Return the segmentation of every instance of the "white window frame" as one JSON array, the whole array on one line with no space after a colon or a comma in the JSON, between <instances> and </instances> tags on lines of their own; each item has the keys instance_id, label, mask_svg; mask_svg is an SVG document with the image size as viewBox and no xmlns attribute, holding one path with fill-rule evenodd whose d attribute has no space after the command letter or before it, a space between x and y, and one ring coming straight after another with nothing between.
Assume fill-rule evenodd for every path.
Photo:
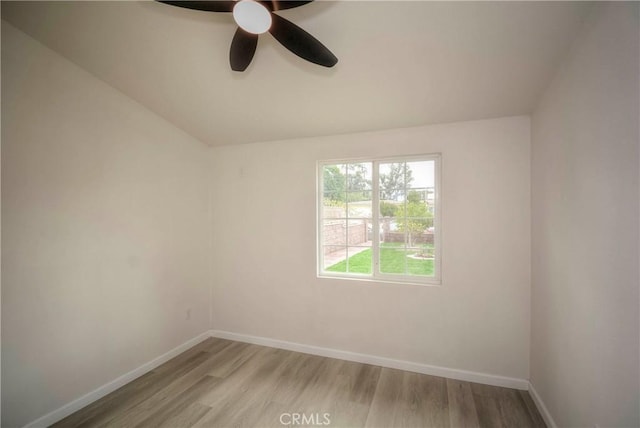
<instances>
[{"instance_id":1,"label":"white window frame","mask_svg":"<svg viewBox=\"0 0 640 428\"><path fill-rule=\"evenodd\" d=\"M441 156L438 152L433 154L415 155L392 157L340 159L317 161L317 216L316 220L317 228L317 276L321 278L348 279L366 281L422 285L440 285L442 280L441 262L442 246L442 232L441 209L442 202L441 191ZM332 272L324 271L323 226L324 219L323 214L324 179L323 175L324 167L329 165L359 163L372 163L372 227L374 231L379 229L379 167L380 163L399 162L415 162L417 161L434 161L434 184L435 188L434 201L435 206L434 213L434 276L403 275L380 273L379 267L380 233L373 233L372 246L373 265L371 274Z\"/></svg>"}]
</instances>

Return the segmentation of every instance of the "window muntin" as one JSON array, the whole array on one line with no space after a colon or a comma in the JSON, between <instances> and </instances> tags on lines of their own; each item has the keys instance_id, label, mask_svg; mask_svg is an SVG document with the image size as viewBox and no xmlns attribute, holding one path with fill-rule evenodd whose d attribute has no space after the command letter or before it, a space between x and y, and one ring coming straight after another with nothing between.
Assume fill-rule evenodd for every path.
<instances>
[{"instance_id":1,"label":"window muntin","mask_svg":"<svg viewBox=\"0 0 640 428\"><path fill-rule=\"evenodd\" d=\"M319 162L319 172L318 271L320 276L384 280L395 282L426 283L440 283L439 173L440 161L439 154L403 158L328 162Z\"/></svg>"}]
</instances>

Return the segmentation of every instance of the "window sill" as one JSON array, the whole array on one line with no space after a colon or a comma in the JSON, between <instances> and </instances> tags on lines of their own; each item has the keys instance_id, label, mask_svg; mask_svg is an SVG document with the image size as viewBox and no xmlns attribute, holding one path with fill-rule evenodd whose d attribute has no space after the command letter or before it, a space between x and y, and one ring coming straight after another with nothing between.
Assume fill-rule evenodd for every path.
<instances>
[{"instance_id":1,"label":"window sill","mask_svg":"<svg viewBox=\"0 0 640 428\"><path fill-rule=\"evenodd\" d=\"M439 279L431 278L424 280L409 280L390 278L366 276L361 276L356 274L352 275L332 275L332 274L323 272L316 275L320 279L339 280L343 280L361 282L386 284L401 285L412 285L432 287L440 287L443 282Z\"/></svg>"}]
</instances>

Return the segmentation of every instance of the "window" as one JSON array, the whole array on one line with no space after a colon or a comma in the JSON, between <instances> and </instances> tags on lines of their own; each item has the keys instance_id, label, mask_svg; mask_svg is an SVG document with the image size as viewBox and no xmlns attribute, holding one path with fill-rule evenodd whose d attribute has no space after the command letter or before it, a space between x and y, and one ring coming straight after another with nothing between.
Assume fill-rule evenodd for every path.
<instances>
[{"instance_id":1,"label":"window","mask_svg":"<svg viewBox=\"0 0 640 428\"><path fill-rule=\"evenodd\" d=\"M319 199L318 232L318 276L368 279L395 282L437 284L440 280L439 178L440 160L439 154L405 158L320 162L318 166Z\"/></svg>"}]
</instances>

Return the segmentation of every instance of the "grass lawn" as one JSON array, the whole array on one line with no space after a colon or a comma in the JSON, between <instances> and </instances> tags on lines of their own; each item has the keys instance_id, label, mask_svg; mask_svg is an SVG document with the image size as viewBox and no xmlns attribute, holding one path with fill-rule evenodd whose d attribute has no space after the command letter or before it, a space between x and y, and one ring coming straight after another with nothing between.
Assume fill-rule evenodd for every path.
<instances>
[{"instance_id":1,"label":"grass lawn","mask_svg":"<svg viewBox=\"0 0 640 428\"><path fill-rule=\"evenodd\" d=\"M397 243L384 243L380 252L380 269L382 273L392 273L405 274L405 261L406 263L406 274L416 275L432 276L434 272L433 260L423 260L408 258L407 254L411 255L415 252L412 250L405 251L401 244ZM372 270L372 250L368 249L353 256L348 259L348 272L353 273L358 273L371 274ZM326 270L332 272L347 272L347 261L345 260L328 267Z\"/></svg>"}]
</instances>

